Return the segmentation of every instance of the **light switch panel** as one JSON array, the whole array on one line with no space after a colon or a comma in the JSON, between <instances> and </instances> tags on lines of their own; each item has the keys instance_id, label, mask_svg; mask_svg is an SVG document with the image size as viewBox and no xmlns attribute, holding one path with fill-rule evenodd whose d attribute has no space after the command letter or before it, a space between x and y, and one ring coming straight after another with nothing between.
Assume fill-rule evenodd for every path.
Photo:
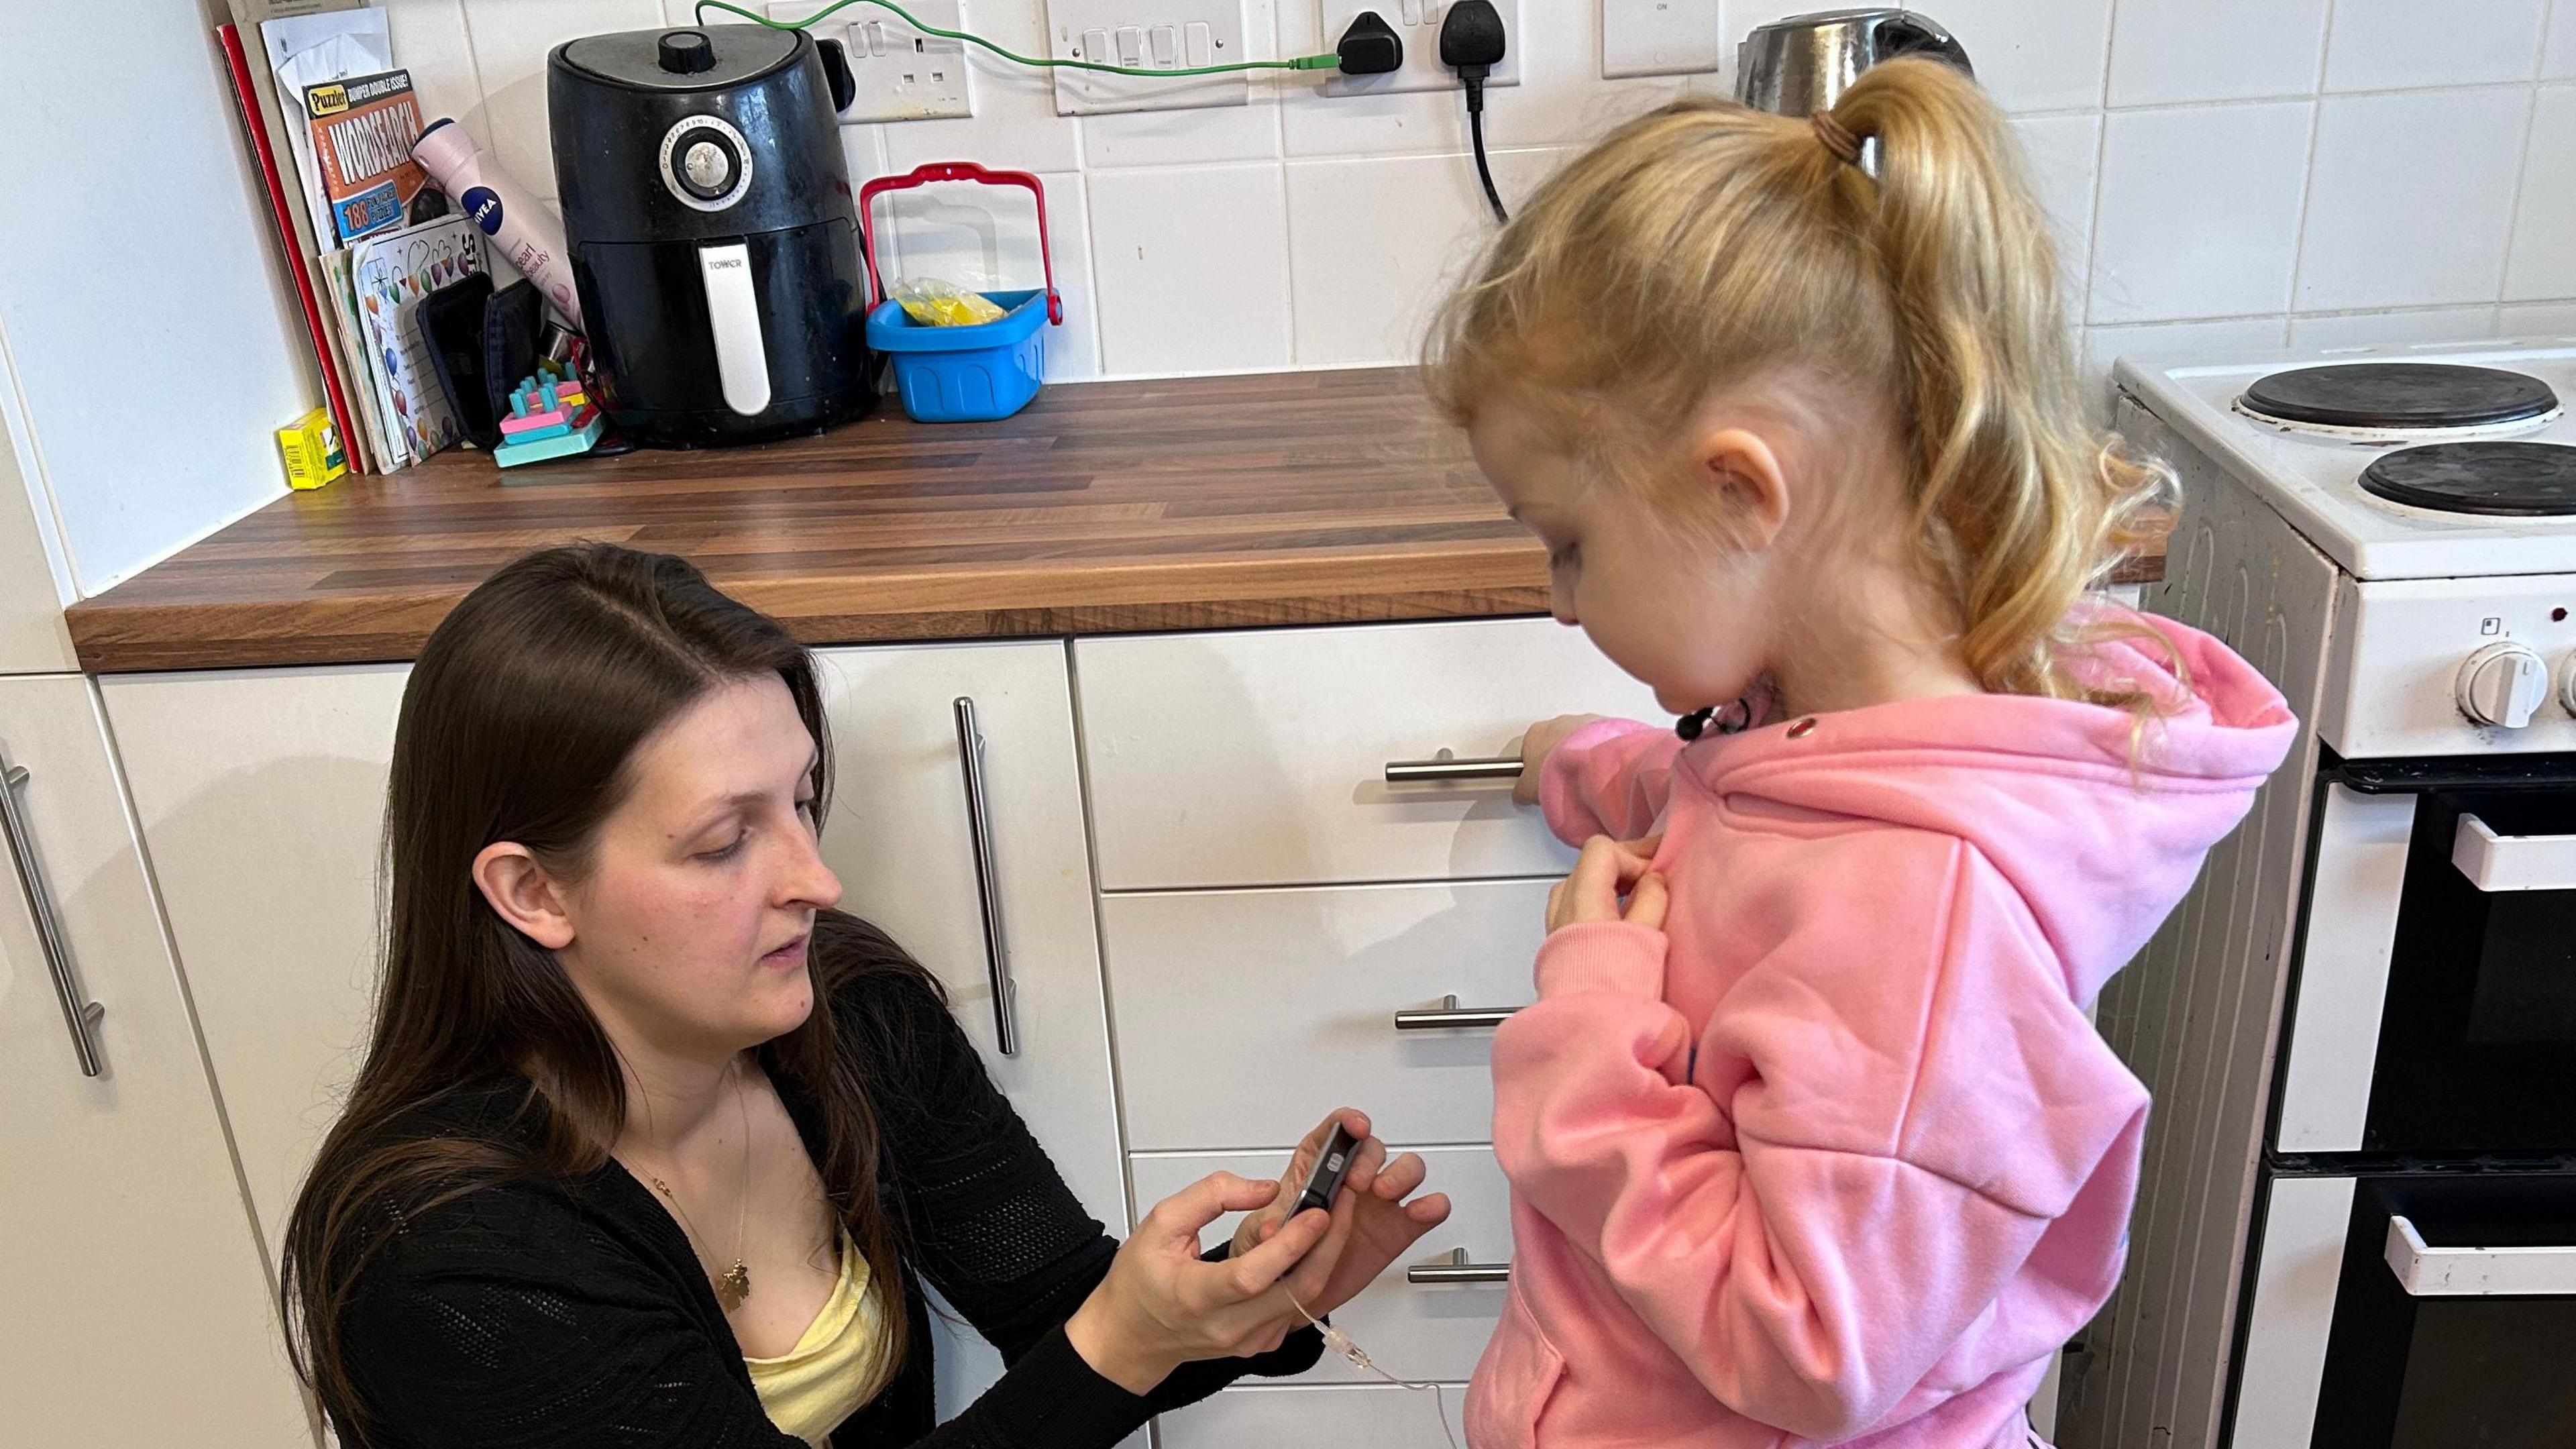
<instances>
[{"instance_id":1,"label":"light switch panel","mask_svg":"<svg viewBox=\"0 0 2576 1449\"><path fill-rule=\"evenodd\" d=\"M1723 57L1719 0L1600 0L1602 75L1607 78L1706 72L1719 69Z\"/></svg>"},{"instance_id":2,"label":"light switch panel","mask_svg":"<svg viewBox=\"0 0 2576 1449\"><path fill-rule=\"evenodd\" d=\"M1060 57L1159 71L1174 71L1247 60L1244 0L1046 0L1047 22L1052 55ZM1053 72L1057 113L1067 115L1245 105L1251 88L1243 72L1168 78L1118 76L1060 67Z\"/></svg>"},{"instance_id":3,"label":"light switch panel","mask_svg":"<svg viewBox=\"0 0 2576 1449\"><path fill-rule=\"evenodd\" d=\"M847 25L818 27L817 38L839 38L843 43L855 86L854 102L839 118L845 123L880 122L969 117L973 114L972 83L963 42L924 34L889 10L876 6L854 6L834 18L849 17ZM967 31L962 0L904 0L906 8L926 24L953 31ZM799 20L818 8L814 0L791 0L764 7L771 20Z\"/></svg>"},{"instance_id":4,"label":"light switch panel","mask_svg":"<svg viewBox=\"0 0 2576 1449\"><path fill-rule=\"evenodd\" d=\"M1326 72L1323 93L1329 96L1372 95L1403 91L1460 89L1456 75L1439 61L1438 36L1450 6L1443 0L1323 0L1317 52L1332 52L1355 16L1373 10L1397 34L1403 49L1402 64L1397 71L1363 76ZM1485 80L1488 89L1518 85L1523 49L1528 42L1520 0L1494 0L1505 25L1505 56Z\"/></svg>"}]
</instances>

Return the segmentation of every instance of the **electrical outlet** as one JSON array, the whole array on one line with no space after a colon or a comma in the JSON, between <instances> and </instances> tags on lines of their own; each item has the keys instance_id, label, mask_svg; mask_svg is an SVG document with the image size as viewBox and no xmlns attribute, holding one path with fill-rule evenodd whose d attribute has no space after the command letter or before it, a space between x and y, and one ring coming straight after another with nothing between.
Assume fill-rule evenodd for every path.
<instances>
[{"instance_id":1,"label":"electrical outlet","mask_svg":"<svg viewBox=\"0 0 2576 1449\"><path fill-rule=\"evenodd\" d=\"M1460 82L1454 72L1440 63L1438 39L1449 5L1443 0L1363 0L1324 0L1318 52L1331 52L1353 19L1362 11L1374 11L1399 35L1403 50L1402 64L1395 72L1351 77L1328 71L1323 90L1327 96L1373 95L1404 91L1459 89ZM1486 78L1487 89L1519 84L1520 58L1526 35L1521 0L1495 0L1506 31L1505 56Z\"/></svg>"},{"instance_id":2,"label":"electrical outlet","mask_svg":"<svg viewBox=\"0 0 2576 1449\"><path fill-rule=\"evenodd\" d=\"M855 6L841 14L852 17L846 25L818 30L818 38L841 39L856 88L853 103L839 118L846 123L880 122L969 117L973 114L972 85L963 42L923 34L891 11L877 6ZM953 31L968 31L961 0L905 0L906 8L926 24ZM772 20L795 20L813 13L817 0L789 0L764 7Z\"/></svg>"},{"instance_id":3,"label":"electrical outlet","mask_svg":"<svg viewBox=\"0 0 2576 1449\"><path fill-rule=\"evenodd\" d=\"M1046 0L1051 53L1058 58L1172 71L1253 59L1246 49L1243 0ZM1245 105L1251 88L1243 72L1158 79L1058 68L1054 73L1057 112L1066 115Z\"/></svg>"}]
</instances>

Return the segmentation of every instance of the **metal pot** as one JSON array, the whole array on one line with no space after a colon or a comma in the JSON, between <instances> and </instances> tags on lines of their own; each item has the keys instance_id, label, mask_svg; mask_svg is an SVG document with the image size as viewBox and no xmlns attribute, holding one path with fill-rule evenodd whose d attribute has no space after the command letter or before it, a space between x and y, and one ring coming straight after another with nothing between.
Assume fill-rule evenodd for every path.
<instances>
[{"instance_id":1,"label":"metal pot","mask_svg":"<svg viewBox=\"0 0 2576 1449\"><path fill-rule=\"evenodd\" d=\"M1943 26L1923 15L1890 8L1864 8L1798 15L1756 28L1741 45L1739 55L1738 99L1754 109L1801 118L1832 107L1861 72L1880 61L1903 55L1928 55L1974 74L1964 48Z\"/></svg>"}]
</instances>

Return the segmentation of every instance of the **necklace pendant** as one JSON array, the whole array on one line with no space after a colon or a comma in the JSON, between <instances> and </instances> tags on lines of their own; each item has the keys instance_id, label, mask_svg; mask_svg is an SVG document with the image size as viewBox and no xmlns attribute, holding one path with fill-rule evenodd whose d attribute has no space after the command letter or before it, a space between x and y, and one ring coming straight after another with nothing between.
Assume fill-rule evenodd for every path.
<instances>
[{"instance_id":1,"label":"necklace pendant","mask_svg":"<svg viewBox=\"0 0 2576 1449\"><path fill-rule=\"evenodd\" d=\"M730 1269L717 1279L714 1286L721 1305L728 1313L735 1310L751 1295L751 1284L747 1264L738 1259Z\"/></svg>"}]
</instances>

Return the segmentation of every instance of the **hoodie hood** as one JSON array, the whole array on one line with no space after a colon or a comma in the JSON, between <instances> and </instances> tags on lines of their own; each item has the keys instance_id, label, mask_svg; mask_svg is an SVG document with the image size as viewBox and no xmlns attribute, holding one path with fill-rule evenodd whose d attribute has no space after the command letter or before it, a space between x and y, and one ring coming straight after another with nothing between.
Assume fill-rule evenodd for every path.
<instances>
[{"instance_id":1,"label":"hoodie hood","mask_svg":"<svg viewBox=\"0 0 2576 1449\"><path fill-rule=\"evenodd\" d=\"M2210 636L2173 621L2121 612L2100 622L2138 626L2093 644L2079 672L2089 685L2136 689L2156 703L2151 712L2028 696L1986 695L1910 700L1785 722L1736 736L1708 738L1683 751L1678 764L1718 795L1751 796L1821 813L1873 819L1949 834L1972 843L2014 884L2064 965L2069 994L2083 1004L2140 949L2194 881L2207 851L2245 816L2252 795L2285 757L2298 727L2282 696L2247 663Z\"/></svg>"}]
</instances>

